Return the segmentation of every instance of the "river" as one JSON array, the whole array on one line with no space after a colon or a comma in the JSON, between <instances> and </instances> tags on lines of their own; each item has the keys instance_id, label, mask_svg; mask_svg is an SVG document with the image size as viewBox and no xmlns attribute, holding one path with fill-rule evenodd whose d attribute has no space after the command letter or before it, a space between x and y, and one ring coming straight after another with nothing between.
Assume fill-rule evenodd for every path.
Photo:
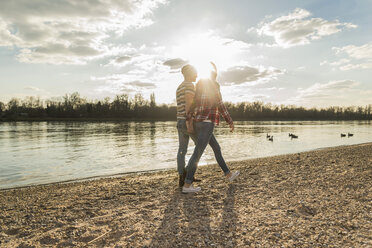
<instances>
[{"instance_id":1,"label":"river","mask_svg":"<svg viewBox=\"0 0 372 248\"><path fill-rule=\"evenodd\" d=\"M176 156L178 148L178 139L176 127L176 122L121 122L0 122L0 189L65 181L92 177L116 175L124 173L171 168L176 168ZM235 132L230 134L228 126L223 124L215 129L215 134L221 146L225 161L232 161L306 151L326 147L372 142L372 121L244 121L235 123ZM216 163L212 150L208 147L199 164L203 165ZM190 157L195 145L190 141L188 152L186 160ZM340 133L354 133L352 137L341 137ZM287 133L293 133L298 135L298 139L291 139ZM267 132L273 136L273 141L268 141L266 137Z\"/></svg>"}]
</instances>

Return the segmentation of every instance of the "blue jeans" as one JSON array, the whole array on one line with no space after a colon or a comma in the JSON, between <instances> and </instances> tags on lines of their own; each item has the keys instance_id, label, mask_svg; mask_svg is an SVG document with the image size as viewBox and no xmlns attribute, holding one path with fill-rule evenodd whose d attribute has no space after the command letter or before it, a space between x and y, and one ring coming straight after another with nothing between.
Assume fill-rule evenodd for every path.
<instances>
[{"instance_id":1,"label":"blue jeans","mask_svg":"<svg viewBox=\"0 0 372 248\"><path fill-rule=\"evenodd\" d=\"M222 156L221 149L213 133L214 127L214 123L210 122L197 122L195 126L197 135L197 140L195 148L193 153L188 163L187 168L187 172L186 176L185 183L191 184L193 181L194 175L196 171L198 163L206 147L209 143L213 150L216 158L217 162L225 174L226 176L230 171L224 160Z\"/></svg>"},{"instance_id":2,"label":"blue jeans","mask_svg":"<svg viewBox=\"0 0 372 248\"><path fill-rule=\"evenodd\" d=\"M196 142L196 134L190 134L187 132L186 121L187 120L182 120L182 119L177 121L177 126L179 141L179 147L177 155L177 169L180 176L184 173L185 165L185 158L187 151L190 136L194 143Z\"/></svg>"}]
</instances>

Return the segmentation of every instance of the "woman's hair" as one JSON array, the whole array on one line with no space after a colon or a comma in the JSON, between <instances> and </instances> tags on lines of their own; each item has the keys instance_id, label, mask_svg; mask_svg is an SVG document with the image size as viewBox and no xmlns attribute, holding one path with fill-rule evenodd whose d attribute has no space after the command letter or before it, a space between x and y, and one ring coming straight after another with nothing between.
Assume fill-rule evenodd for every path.
<instances>
[{"instance_id":1,"label":"woman's hair","mask_svg":"<svg viewBox=\"0 0 372 248\"><path fill-rule=\"evenodd\" d=\"M214 80L210 79L203 79L199 80L198 84L200 84L200 90L202 90L204 94L205 97L206 95L210 106L208 107L214 107L218 104L218 100L217 98L220 88L219 84Z\"/></svg>"},{"instance_id":2,"label":"woman's hair","mask_svg":"<svg viewBox=\"0 0 372 248\"><path fill-rule=\"evenodd\" d=\"M216 81L217 77L217 69L216 65L212 62L210 62L213 68L213 70L211 72L211 79L214 81Z\"/></svg>"}]
</instances>

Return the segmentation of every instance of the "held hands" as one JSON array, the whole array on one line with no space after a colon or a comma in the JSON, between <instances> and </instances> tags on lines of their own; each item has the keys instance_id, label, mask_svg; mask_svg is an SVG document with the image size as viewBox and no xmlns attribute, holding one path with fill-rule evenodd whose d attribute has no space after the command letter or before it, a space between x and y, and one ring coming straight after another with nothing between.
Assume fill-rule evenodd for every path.
<instances>
[{"instance_id":1,"label":"held hands","mask_svg":"<svg viewBox=\"0 0 372 248\"><path fill-rule=\"evenodd\" d=\"M234 124L232 123L228 126L230 126L230 132L233 132L234 130Z\"/></svg>"},{"instance_id":2,"label":"held hands","mask_svg":"<svg viewBox=\"0 0 372 248\"><path fill-rule=\"evenodd\" d=\"M187 132L190 134L194 134L195 132L193 124L193 119L191 118L187 120L186 119L186 124Z\"/></svg>"}]
</instances>

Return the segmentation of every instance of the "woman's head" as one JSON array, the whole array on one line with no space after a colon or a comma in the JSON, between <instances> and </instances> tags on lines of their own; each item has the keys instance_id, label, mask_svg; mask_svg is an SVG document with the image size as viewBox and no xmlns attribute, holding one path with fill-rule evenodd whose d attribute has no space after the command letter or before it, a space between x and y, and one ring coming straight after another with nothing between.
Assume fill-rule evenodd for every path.
<instances>
[{"instance_id":1,"label":"woman's head","mask_svg":"<svg viewBox=\"0 0 372 248\"><path fill-rule=\"evenodd\" d=\"M198 89L202 91L202 94L205 99L206 102L208 102L208 106L211 107L212 107L216 106L218 99L216 98L218 94L219 90L219 85L216 81L211 79L212 78L203 78L198 81L199 88L197 85L197 91Z\"/></svg>"}]
</instances>

